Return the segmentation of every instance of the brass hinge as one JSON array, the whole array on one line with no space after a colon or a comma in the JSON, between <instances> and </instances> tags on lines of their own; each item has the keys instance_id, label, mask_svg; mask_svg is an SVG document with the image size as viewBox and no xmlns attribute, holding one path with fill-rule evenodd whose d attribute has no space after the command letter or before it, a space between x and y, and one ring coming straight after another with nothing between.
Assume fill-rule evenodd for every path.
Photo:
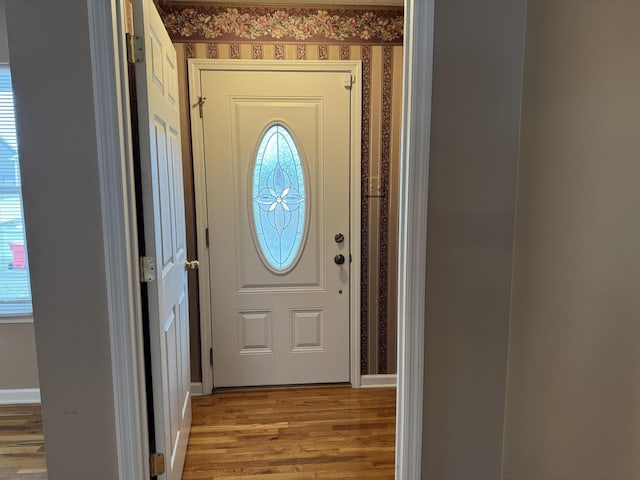
<instances>
[{"instance_id":1,"label":"brass hinge","mask_svg":"<svg viewBox=\"0 0 640 480\"><path fill-rule=\"evenodd\" d=\"M127 58L128 62L132 64L144 62L144 49L142 39L141 37L127 33L126 36L127 54Z\"/></svg>"},{"instance_id":2,"label":"brass hinge","mask_svg":"<svg viewBox=\"0 0 640 480\"><path fill-rule=\"evenodd\" d=\"M143 283L153 282L156 278L156 263L154 257L140 257L140 281Z\"/></svg>"},{"instance_id":3,"label":"brass hinge","mask_svg":"<svg viewBox=\"0 0 640 480\"><path fill-rule=\"evenodd\" d=\"M149 460L150 474L152 477L162 475L166 473L165 458L164 453L154 453L150 455Z\"/></svg>"}]
</instances>

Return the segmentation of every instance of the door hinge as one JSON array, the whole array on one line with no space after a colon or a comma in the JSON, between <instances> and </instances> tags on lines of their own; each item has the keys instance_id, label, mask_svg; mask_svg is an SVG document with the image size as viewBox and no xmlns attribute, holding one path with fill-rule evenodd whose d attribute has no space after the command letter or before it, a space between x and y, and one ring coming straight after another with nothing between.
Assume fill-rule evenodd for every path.
<instances>
[{"instance_id":1,"label":"door hinge","mask_svg":"<svg viewBox=\"0 0 640 480\"><path fill-rule=\"evenodd\" d=\"M213 350L211 347L209 350L209 361L211 366L213 366Z\"/></svg>"},{"instance_id":2,"label":"door hinge","mask_svg":"<svg viewBox=\"0 0 640 480\"><path fill-rule=\"evenodd\" d=\"M349 254L349 263L352 263L352 256L353 255Z\"/></svg>"},{"instance_id":3,"label":"door hinge","mask_svg":"<svg viewBox=\"0 0 640 480\"><path fill-rule=\"evenodd\" d=\"M202 118L203 118L203 106L206 101L206 97L198 97L198 100L197 105L199 109L199 117Z\"/></svg>"},{"instance_id":4,"label":"door hinge","mask_svg":"<svg viewBox=\"0 0 640 480\"><path fill-rule=\"evenodd\" d=\"M127 59L129 63L133 64L140 63L144 61L144 48L142 39L140 36L129 34L126 35L127 53Z\"/></svg>"},{"instance_id":5,"label":"door hinge","mask_svg":"<svg viewBox=\"0 0 640 480\"><path fill-rule=\"evenodd\" d=\"M165 458L164 453L152 453L149 458L150 476L152 477L162 475L166 473Z\"/></svg>"},{"instance_id":6,"label":"door hinge","mask_svg":"<svg viewBox=\"0 0 640 480\"><path fill-rule=\"evenodd\" d=\"M209 228L206 228L205 231L205 242L207 249L209 246Z\"/></svg>"},{"instance_id":7,"label":"door hinge","mask_svg":"<svg viewBox=\"0 0 640 480\"><path fill-rule=\"evenodd\" d=\"M146 283L154 281L156 278L156 263L154 257L140 257L140 275L142 283Z\"/></svg>"},{"instance_id":8,"label":"door hinge","mask_svg":"<svg viewBox=\"0 0 640 480\"><path fill-rule=\"evenodd\" d=\"M355 76L352 75L348 73L344 75L344 87L347 89L351 89L353 84L354 82L355 84Z\"/></svg>"}]
</instances>

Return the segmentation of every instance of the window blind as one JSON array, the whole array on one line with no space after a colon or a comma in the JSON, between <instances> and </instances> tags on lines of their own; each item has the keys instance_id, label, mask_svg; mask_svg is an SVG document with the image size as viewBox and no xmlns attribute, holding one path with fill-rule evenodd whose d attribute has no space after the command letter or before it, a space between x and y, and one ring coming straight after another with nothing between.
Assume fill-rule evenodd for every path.
<instances>
[{"instance_id":1,"label":"window blind","mask_svg":"<svg viewBox=\"0 0 640 480\"><path fill-rule=\"evenodd\" d=\"M10 72L8 65L0 65L0 316L31 313L31 298L23 213L21 187L13 94Z\"/></svg>"}]
</instances>

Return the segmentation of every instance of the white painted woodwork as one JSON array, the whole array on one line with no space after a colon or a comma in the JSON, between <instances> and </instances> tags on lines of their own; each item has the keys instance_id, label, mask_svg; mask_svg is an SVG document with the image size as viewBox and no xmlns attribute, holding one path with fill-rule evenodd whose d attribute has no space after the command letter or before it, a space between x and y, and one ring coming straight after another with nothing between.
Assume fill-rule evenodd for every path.
<instances>
[{"instance_id":1,"label":"white painted woodwork","mask_svg":"<svg viewBox=\"0 0 640 480\"><path fill-rule=\"evenodd\" d=\"M0 389L0 405L23 404L39 404L41 400L40 392L39 388L23 388L19 389Z\"/></svg>"},{"instance_id":2,"label":"white painted woodwork","mask_svg":"<svg viewBox=\"0 0 640 480\"><path fill-rule=\"evenodd\" d=\"M394 373L376 373L369 375L362 375L360 382L360 388L372 388L395 387L398 385L398 375Z\"/></svg>"},{"instance_id":3,"label":"white painted woodwork","mask_svg":"<svg viewBox=\"0 0 640 480\"><path fill-rule=\"evenodd\" d=\"M165 453L167 473L159 478L169 480L177 480L181 478L191 421L187 276L185 267L186 253L185 221L180 138L180 122L177 89L176 52L151 0L138 0L133 3L136 34L144 39L144 60L136 65L136 77L139 120L145 241L145 255L156 259L156 279L148 283L148 293L154 412L156 435L156 451Z\"/></svg>"},{"instance_id":4,"label":"white painted woodwork","mask_svg":"<svg viewBox=\"0 0 640 480\"><path fill-rule=\"evenodd\" d=\"M411 480L422 478L424 383L425 354L424 350L427 235L427 216L431 123L434 17L435 0L405 0L405 27L403 106L403 128L400 177L398 276L398 352L396 462L396 480Z\"/></svg>"},{"instance_id":5,"label":"white painted woodwork","mask_svg":"<svg viewBox=\"0 0 640 480\"><path fill-rule=\"evenodd\" d=\"M88 1L90 41L92 56L92 68L94 83L96 131L100 139L98 161L99 169L106 273L107 277L114 393L114 407L119 478L145 478L149 476L149 455L144 357L141 299L139 283L137 226L135 214L135 184L133 172L133 154L128 73L124 20L120 3L108 3L97 0Z\"/></svg>"},{"instance_id":6,"label":"white painted woodwork","mask_svg":"<svg viewBox=\"0 0 640 480\"><path fill-rule=\"evenodd\" d=\"M202 382L192 382L191 385L191 395L192 397L199 396L203 396L204 394L203 389Z\"/></svg>"},{"instance_id":7,"label":"white painted woodwork","mask_svg":"<svg viewBox=\"0 0 640 480\"><path fill-rule=\"evenodd\" d=\"M352 113L352 91L345 84L345 72L280 71L276 68L237 71L213 70L199 72L200 95L206 98L203 119L198 126L203 143L206 184L206 203L210 240L211 301L213 328L214 383L216 387L247 385L291 384L328 382L346 382L350 380L350 275L349 254L354 242L350 235L350 186ZM293 268L282 274L275 273L265 265L253 239L250 209L252 166L262 132L276 121L286 124L297 142L308 177L308 231L299 260ZM343 265L336 265L333 258L339 252L347 258ZM345 241L338 245L334 239L335 233L344 233Z\"/></svg>"},{"instance_id":8,"label":"white painted woodwork","mask_svg":"<svg viewBox=\"0 0 640 480\"><path fill-rule=\"evenodd\" d=\"M362 375L361 380L361 388L376 388L397 387L397 374L369 374L367 375Z\"/></svg>"}]
</instances>

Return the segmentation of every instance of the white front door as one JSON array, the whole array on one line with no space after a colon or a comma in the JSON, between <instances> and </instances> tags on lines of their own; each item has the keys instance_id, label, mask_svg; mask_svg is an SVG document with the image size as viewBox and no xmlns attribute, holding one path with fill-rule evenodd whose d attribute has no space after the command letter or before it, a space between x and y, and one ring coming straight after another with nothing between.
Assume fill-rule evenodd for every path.
<instances>
[{"instance_id":1,"label":"white front door","mask_svg":"<svg viewBox=\"0 0 640 480\"><path fill-rule=\"evenodd\" d=\"M187 276L185 269L186 251L186 238L177 86L176 53L159 16L151 0L136 0L133 5L136 34L144 40L144 59L136 65L136 75L139 124L145 244L145 256L155 260L155 278L147 282L152 372L156 451L165 454L166 474L158 477L164 480L177 480L181 479L191 421Z\"/></svg>"},{"instance_id":2,"label":"white front door","mask_svg":"<svg viewBox=\"0 0 640 480\"><path fill-rule=\"evenodd\" d=\"M256 69L200 71L201 96L205 99L201 124L206 176L207 218L209 229L213 340L214 387L339 382L349 382L350 232L351 75L339 72L261 70L257 62Z\"/></svg>"}]
</instances>

